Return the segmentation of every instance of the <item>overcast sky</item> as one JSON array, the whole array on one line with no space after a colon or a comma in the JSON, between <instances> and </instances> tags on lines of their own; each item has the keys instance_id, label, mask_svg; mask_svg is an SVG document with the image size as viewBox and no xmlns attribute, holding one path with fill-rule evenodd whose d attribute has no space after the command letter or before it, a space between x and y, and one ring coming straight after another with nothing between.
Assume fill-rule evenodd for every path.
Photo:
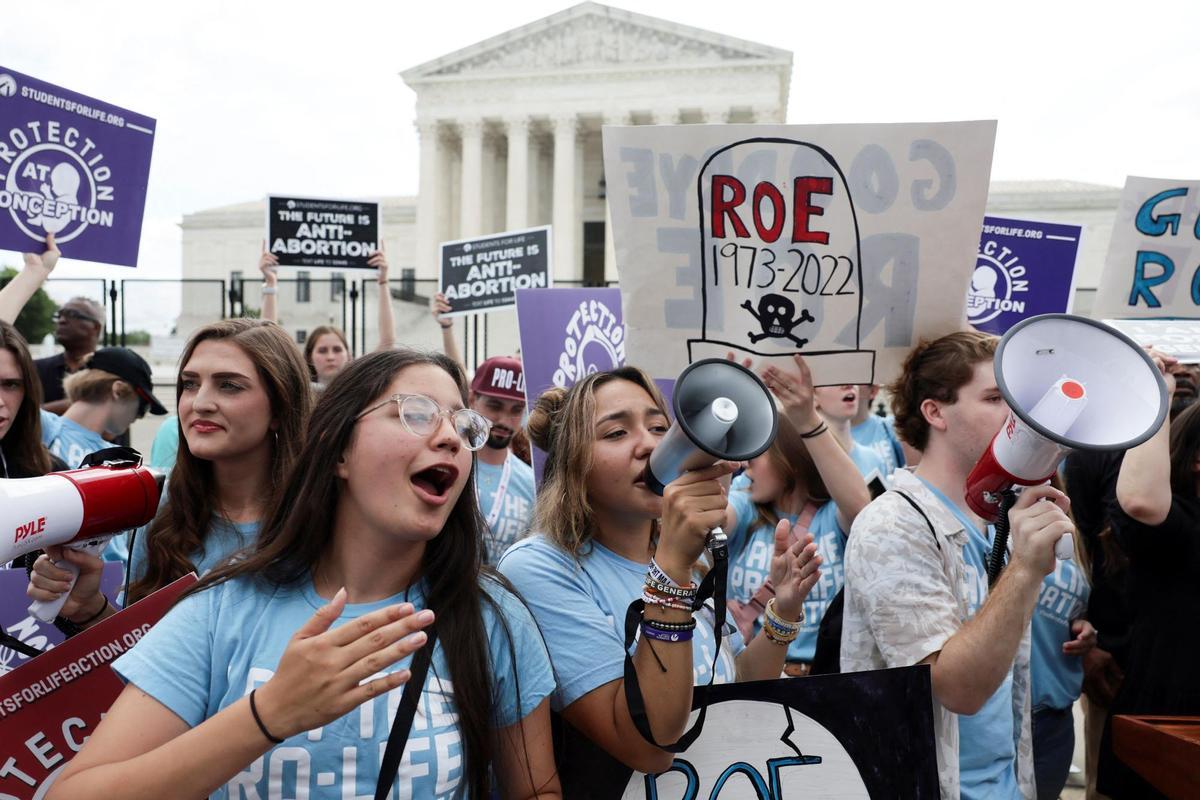
<instances>
[{"instance_id":1,"label":"overcast sky","mask_svg":"<svg viewBox=\"0 0 1200 800\"><path fill-rule=\"evenodd\" d=\"M568 3L538 0L413 2L207 0L203 2L41 0L5 3L0 30L0 65L153 117L157 130L138 277L178 277L181 257L178 223L184 213L260 198L270 191L342 197L415 194L419 177L413 94L400 79L399 71L566 8ZM1120 186L1126 174L1185 179L1200 177L1200 58L1194 39L1200 27L1200 2L1111 3L1021 2L743 2L731 4L690 0L643 0L630 10L790 50L795 54L787 121L797 123L930 121L998 118L993 180L1068 179ZM64 276L87 272L132 276L129 270L77 264L62 267ZM15 263L16 254L2 253L0 263Z\"/></svg>"}]
</instances>

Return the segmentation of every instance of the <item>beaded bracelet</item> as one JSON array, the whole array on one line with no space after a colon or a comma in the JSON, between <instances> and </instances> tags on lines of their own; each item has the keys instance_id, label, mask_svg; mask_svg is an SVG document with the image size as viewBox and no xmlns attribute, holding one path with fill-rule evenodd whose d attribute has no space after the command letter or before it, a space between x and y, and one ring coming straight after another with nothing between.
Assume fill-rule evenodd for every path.
<instances>
[{"instance_id":1,"label":"beaded bracelet","mask_svg":"<svg viewBox=\"0 0 1200 800\"><path fill-rule=\"evenodd\" d=\"M789 646L798 636L799 630L789 636L782 636L772 632L771 628L764 626L763 631L768 641L781 646Z\"/></svg>"},{"instance_id":2,"label":"beaded bracelet","mask_svg":"<svg viewBox=\"0 0 1200 800\"><path fill-rule=\"evenodd\" d=\"M643 619L642 625L649 625L662 630L675 630L679 631L686 630L694 630L697 622L693 619L681 622L674 622L661 620L647 619Z\"/></svg>"},{"instance_id":3,"label":"beaded bracelet","mask_svg":"<svg viewBox=\"0 0 1200 800\"><path fill-rule=\"evenodd\" d=\"M691 612L694 610L691 603L675 598L659 596L644 592L642 596L643 602L648 606L656 606L680 611Z\"/></svg>"},{"instance_id":4,"label":"beaded bracelet","mask_svg":"<svg viewBox=\"0 0 1200 800\"><path fill-rule=\"evenodd\" d=\"M694 634L693 630L677 631L660 630L644 623L641 628L643 636L649 639L662 642L684 642L689 641L693 638Z\"/></svg>"},{"instance_id":5,"label":"beaded bracelet","mask_svg":"<svg viewBox=\"0 0 1200 800\"><path fill-rule=\"evenodd\" d=\"M779 615L775 608L775 599L773 596L768 602L765 609L766 620L773 623L778 627L784 630L797 629L803 624L805 619L802 608L799 619L795 621L790 621L783 618Z\"/></svg>"}]
</instances>

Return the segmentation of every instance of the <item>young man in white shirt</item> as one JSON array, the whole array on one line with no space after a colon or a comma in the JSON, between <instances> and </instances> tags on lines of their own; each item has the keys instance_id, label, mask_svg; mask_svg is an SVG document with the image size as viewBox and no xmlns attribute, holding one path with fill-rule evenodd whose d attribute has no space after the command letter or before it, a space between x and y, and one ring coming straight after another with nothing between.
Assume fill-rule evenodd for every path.
<instances>
[{"instance_id":1,"label":"young man in white shirt","mask_svg":"<svg viewBox=\"0 0 1200 800\"><path fill-rule=\"evenodd\" d=\"M987 587L986 562L992 531L965 504L965 479L1004 422L1008 411L995 381L993 364L996 339L979 333L958 332L918 346L910 353L901 376L890 388L898 435L924 454L918 466L894 473L892 489L869 505L854 521L847 548L841 668L850 671L930 664L938 763L942 798L1013 798L1034 796L1029 687L1029 625L1042 580L1055 566L1054 545L1063 534L1073 531L1065 495L1047 486L1025 490L1010 513L1011 561L993 588Z\"/></svg>"}]
</instances>

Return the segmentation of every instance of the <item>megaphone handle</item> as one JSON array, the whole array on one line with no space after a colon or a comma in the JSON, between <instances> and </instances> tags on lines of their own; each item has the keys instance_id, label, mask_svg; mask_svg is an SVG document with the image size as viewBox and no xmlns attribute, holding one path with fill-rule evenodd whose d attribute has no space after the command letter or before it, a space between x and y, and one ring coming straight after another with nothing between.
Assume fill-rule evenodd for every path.
<instances>
[{"instance_id":1,"label":"megaphone handle","mask_svg":"<svg viewBox=\"0 0 1200 800\"><path fill-rule=\"evenodd\" d=\"M51 623L57 618L75 585L79 572L78 566L64 559L52 562L57 568L70 573L69 588L56 599L51 601L33 601L27 610L31 615L42 622ZM99 556L107 544L108 536L95 540L89 540L78 545L66 545L74 549L92 555Z\"/></svg>"},{"instance_id":2,"label":"megaphone handle","mask_svg":"<svg viewBox=\"0 0 1200 800\"><path fill-rule=\"evenodd\" d=\"M1067 532L1056 542L1055 549L1055 555L1058 560L1071 560L1074 556L1073 534Z\"/></svg>"},{"instance_id":3,"label":"megaphone handle","mask_svg":"<svg viewBox=\"0 0 1200 800\"><path fill-rule=\"evenodd\" d=\"M726 548L728 539L722 528L719 526L710 530L706 538L705 546L708 550L713 551Z\"/></svg>"}]
</instances>

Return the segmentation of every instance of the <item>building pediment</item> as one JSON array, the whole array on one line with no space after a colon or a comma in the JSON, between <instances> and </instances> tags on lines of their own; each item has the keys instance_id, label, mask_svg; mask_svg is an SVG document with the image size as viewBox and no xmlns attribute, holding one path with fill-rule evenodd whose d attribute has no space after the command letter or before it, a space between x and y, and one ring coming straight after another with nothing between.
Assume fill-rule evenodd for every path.
<instances>
[{"instance_id":1,"label":"building pediment","mask_svg":"<svg viewBox=\"0 0 1200 800\"><path fill-rule=\"evenodd\" d=\"M594 3L586 2L538 21L507 32L403 72L402 77L410 85L441 79L493 78L498 75L567 70L588 70L629 66L695 65L710 63L714 65L753 62L791 65L791 55L788 51Z\"/></svg>"}]
</instances>

